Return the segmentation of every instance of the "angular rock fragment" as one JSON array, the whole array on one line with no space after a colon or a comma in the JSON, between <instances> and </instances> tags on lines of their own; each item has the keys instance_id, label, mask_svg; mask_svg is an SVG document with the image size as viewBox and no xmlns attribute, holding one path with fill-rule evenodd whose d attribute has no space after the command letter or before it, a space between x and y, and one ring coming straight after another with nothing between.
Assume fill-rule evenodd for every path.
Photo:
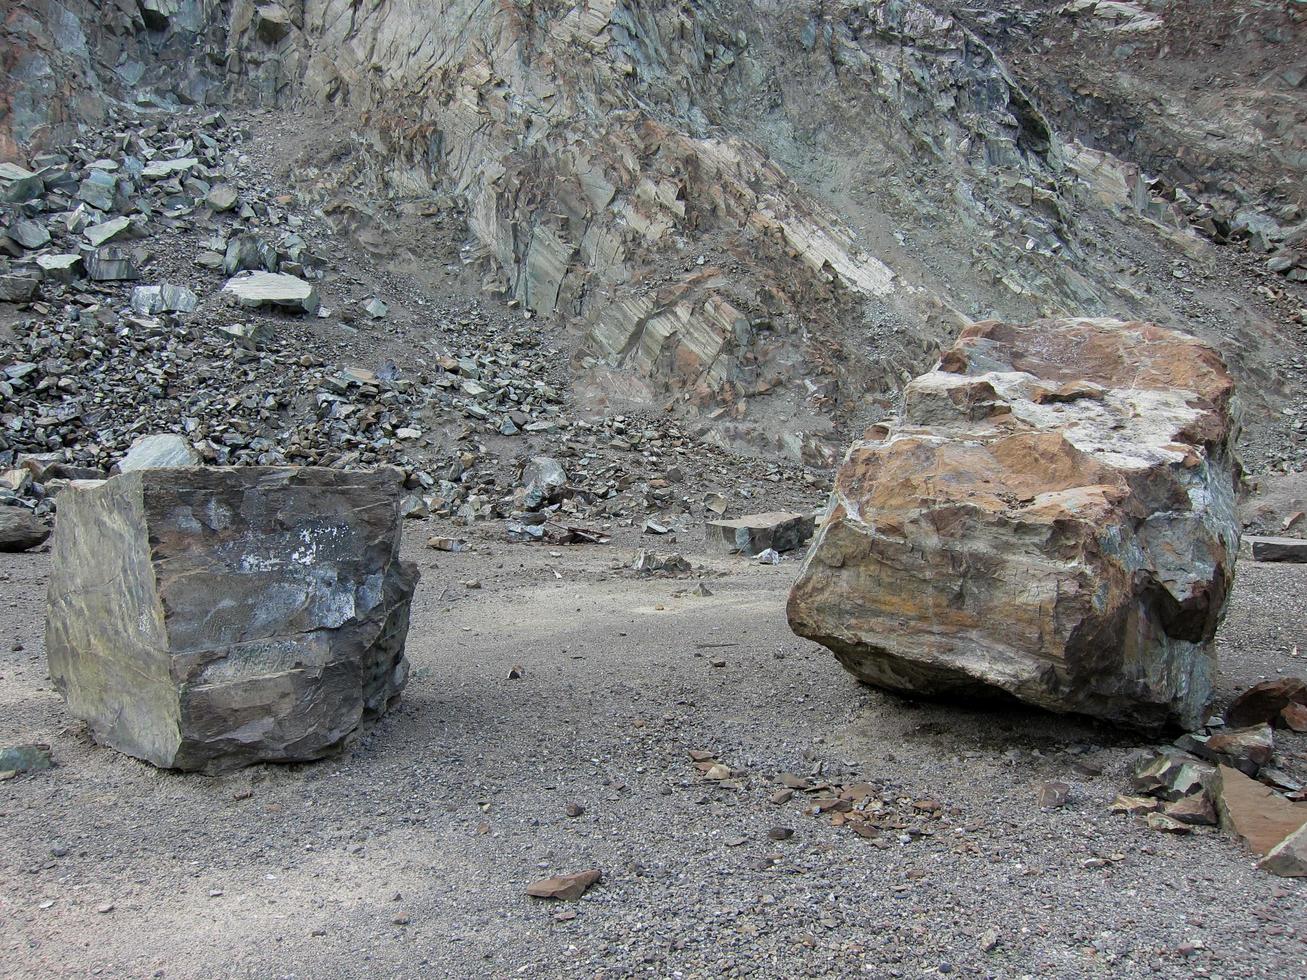
<instances>
[{"instance_id":1,"label":"angular rock fragment","mask_svg":"<svg viewBox=\"0 0 1307 980\"><path fill-rule=\"evenodd\" d=\"M21 552L39 546L51 535L49 529L26 508L19 506L0 506L0 552Z\"/></svg>"},{"instance_id":2,"label":"angular rock fragment","mask_svg":"<svg viewBox=\"0 0 1307 980\"><path fill-rule=\"evenodd\" d=\"M96 281L113 281L134 280L140 277L136 260L129 249L121 246L108 245L100 247L84 257L84 263L89 277Z\"/></svg>"},{"instance_id":3,"label":"angular rock fragment","mask_svg":"<svg viewBox=\"0 0 1307 980\"><path fill-rule=\"evenodd\" d=\"M32 200L40 196L44 190L44 182L40 176L10 162L0 162L0 201L7 203L20 203Z\"/></svg>"},{"instance_id":4,"label":"angular rock fragment","mask_svg":"<svg viewBox=\"0 0 1307 980\"><path fill-rule=\"evenodd\" d=\"M316 315L321 305L316 289L308 282L297 277L283 274L264 272L253 272L229 279L222 291L235 296L243 307L272 306Z\"/></svg>"},{"instance_id":5,"label":"angular rock fragment","mask_svg":"<svg viewBox=\"0 0 1307 980\"><path fill-rule=\"evenodd\" d=\"M561 464L554 458L545 456L536 456L530 458L523 468L521 479L522 491L524 495L524 506L529 510L534 510L559 499L567 486L567 473Z\"/></svg>"},{"instance_id":6,"label":"angular rock fragment","mask_svg":"<svg viewBox=\"0 0 1307 980\"><path fill-rule=\"evenodd\" d=\"M551 877L532 882L527 888L527 894L532 897L561 900L575 900L581 898L589 887L601 880L602 874L597 868L583 871Z\"/></svg>"},{"instance_id":7,"label":"angular rock fragment","mask_svg":"<svg viewBox=\"0 0 1307 980\"><path fill-rule=\"evenodd\" d=\"M1216 798L1221 827L1244 840L1254 853L1265 855L1287 837L1307 824L1307 803L1292 803L1269 788L1230 767L1224 765L1219 767Z\"/></svg>"},{"instance_id":8,"label":"angular rock fragment","mask_svg":"<svg viewBox=\"0 0 1307 980\"><path fill-rule=\"evenodd\" d=\"M1285 708L1292 704L1307 705L1307 681L1299 677L1285 677L1255 685L1236 697L1224 714L1227 725L1238 727L1246 727L1266 723L1275 724Z\"/></svg>"},{"instance_id":9,"label":"angular rock fragment","mask_svg":"<svg viewBox=\"0 0 1307 980\"><path fill-rule=\"evenodd\" d=\"M1247 540L1251 556L1255 561L1272 562L1287 562L1300 563L1307 562L1307 539L1272 536L1250 536Z\"/></svg>"},{"instance_id":10,"label":"angular rock fragment","mask_svg":"<svg viewBox=\"0 0 1307 980\"><path fill-rule=\"evenodd\" d=\"M215 184L206 195L205 202L210 209L219 213L228 211L235 207L239 199L237 189L229 184Z\"/></svg>"},{"instance_id":11,"label":"angular rock fragment","mask_svg":"<svg viewBox=\"0 0 1307 980\"><path fill-rule=\"evenodd\" d=\"M49 745L42 743L31 743L0 748L0 779L23 772L36 771L52 768L54 764Z\"/></svg>"},{"instance_id":12,"label":"angular rock fragment","mask_svg":"<svg viewBox=\"0 0 1307 980\"><path fill-rule=\"evenodd\" d=\"M1204 747L1211 758L1233 767L1250 776L1255 776L1260 768L1269 762L1274 750L1273 733L1269 723L1236 729L1226 728L1208 738Z\"/></svg>"},{"instance_id":13,"label":"angular rock fragment","mask_svg":"<svg viewBox=\"0 0 1307 980\"><path fill-rule=\"evenodd\" d=\"M1258 868L1283 877L1307 877L1307 822L1304 825L1274 846L1258 864Z\"/></svg>"},{"instance_id":14,"label":"angular rock fragment","mask_svg":"<svg viewBox=\"0 0 1307 980\"><path fill-rule=\"evenodd\" d=\"M403 650L416 568L399 560L399 471L351 472L314 468L144 469L84 488L70 487L59 498L46 634L50 674L72 714L87 721L96 740L161 767L219 772L260 761L308 761L339 750L360 724L381 714L403 689L408 672Z\"/></svg>"},{"instance_id":15,"label":"angular rock fragment","mask_svg":"<svg viewBox=\"0 0 1307 980\"><path fill-rule=\"evenodd\" d=\"M130 218L119 216L85 228L83 234L93 246L99 247L127 232L131 225Z\"/></svg>"},{"instance_id":16,"label":"angular rock fragment","mask_svg":"<svg viewBox=\"0 0 1307 980\"><path fill-rule=\"evenodd\" d=\"M194 292L185 287L166 284L151 286L139 286L134 288L130 300L133 310L144 315L153 315L165 312L194 312L198 305L198 300Z\"/></svg>"},{"instance_id":17,"label":"angular rock fragment","mask_svg":"<svg viewBox=\"0 0 1307 980\"><path fill-rule=\"evenodd\" d=\"M35 262L42 271L45 278L61 282L70 282L78 278L82 271L83 265L81 256L74 253L57 253L36 256Z\"/></svg>"},{"instance_id":18,"label":"angular rock fragment","mask_svg":"<svg viewBox=\"0 0 1307 980\"><path fill-rule=\"evenodd\" d=\"M49 232L44 226L31 219L20 219L12 224L6 231L7 237L23 248L29 250L39 248L49 243L51 239Z\"/></svg>"},{"instance_id":19,"label":"angular rock fragment","mask_svg":"<svg viewBox=\"0 0 1307 980\"><path fill-rule=\"evenodd\" d=\"M1233 500L1239 464L1233 455L1232 380L1214 350L1186 335L1141 322L1065 318L1018 325L989 321L967 327L937 368L907 385L902 423L854 444L840 469L827 517L791 592L787 611L794 631L831 648L844 666L865 682L920 694L958 696L1010 695L1047 709L1083 713L1133 725L1198 727L1210 696L1215 668L1214 634L1224 612L1239 538Z\"/></svg>"},{"instance_id":20,"label":"angular rock fragment","mask_svg":"<svg viewBox=\"0 0 1307 980\"><path fill-rule=\"evenodd\" d=\"M814 515L786 512L768 512L727 520L712 520L705 523L706 542L711 549L726 553L743 553L752 557L768 549L783 552L799 548L811 538L814 528Z\"/></svg>"},{"instance_id":21,"label":"angular rock fragment","mask_svg":"<svg viewBox=\"0 0 1307 980\"><path fill-rule=\"evenodd\" d=\"M138 437L116 467L117 472L123 473L146 469L163 468L192 467L200 465L202 460L199 454L184 437L174 434L156 434Z\"/></svg>"},{"instance_id":22,"label":"angular rock fragment","mask_svg":"<svg viewBox=\"0 0 1307 980\"><path fill-rule=\"evenodd\" d=\"M38 288L39 280L35 273L25 270L14 269L8 270L0 268L0 301L7 302L23 302L33 298Z\"/></svg>"}]
</instances>

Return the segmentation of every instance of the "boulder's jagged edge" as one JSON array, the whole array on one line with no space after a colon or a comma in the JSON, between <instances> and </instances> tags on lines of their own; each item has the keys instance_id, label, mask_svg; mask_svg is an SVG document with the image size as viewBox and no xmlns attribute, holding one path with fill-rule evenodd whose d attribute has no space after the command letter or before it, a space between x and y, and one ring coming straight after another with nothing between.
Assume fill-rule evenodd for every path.
<instances>
[{"instance_id":1,"label":"boulder's jagged edge","mask_svg":"<svg viewBox=\"0 0 1307 980\"><path fill-rule=\"evenodd\" d=\"M843 665L863 681L904 692L967 697L1009 695L1038 706L1149 727L1201 724L1217 667L1213 640L1233 578L1238 539L1234 497L1240 470L1234 451L1233 383L1216 353L1191 337L1146 323L1080 319L1018 325L989 321L967 327L936 369L906 386L902 422L870 432L845 457L821 528L790 595L787 614L795 632L832 648Z\"/></svg>"}]
</instances>

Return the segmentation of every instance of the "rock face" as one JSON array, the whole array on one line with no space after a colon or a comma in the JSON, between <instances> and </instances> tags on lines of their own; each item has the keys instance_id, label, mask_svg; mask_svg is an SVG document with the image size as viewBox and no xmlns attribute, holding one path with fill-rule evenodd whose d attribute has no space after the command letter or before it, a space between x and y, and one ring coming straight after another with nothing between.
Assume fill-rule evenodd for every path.
<instances>
[{"instance_id":1,"label":"rock face","mask_svg":"<svg viewBox=\"0 0 1307 980\"><path fill-rule=\"evenodd\" d=\"M347 472L315 468L151 469L125 474L85 489L71 487L60 496L50 585L46 641L51 677L73 714L87 721L96 740L161 767L219 772L260 761L310 760L335 752L361 723L380 715L399 695L408 676L403 651L416 568L399 560L399 481L397 471Z\"/></svg>"},{"instance_id":2,"label":"rock face","mask_svg":"<svg viewBox=\"0 0 1307 980\"><path fill-rule=\"evenodd\" d=\"M840 470L825 521L789 597L788 617L795 632L824 644L861 680L903 692L969 697L1001 692L1052 710L1082 713L1141 726L1199 725L1216 668L1213 640L1232 580L1239 535L1234 500L1239 465L1232 453L1232 381L1216 353L1191 337L1142 322L1063 319L1017 325L989 320L966 328L935 370L912 381L905 390L904 420L892 429L877 427L852 446Z\"/></svg>"}]
</instances>

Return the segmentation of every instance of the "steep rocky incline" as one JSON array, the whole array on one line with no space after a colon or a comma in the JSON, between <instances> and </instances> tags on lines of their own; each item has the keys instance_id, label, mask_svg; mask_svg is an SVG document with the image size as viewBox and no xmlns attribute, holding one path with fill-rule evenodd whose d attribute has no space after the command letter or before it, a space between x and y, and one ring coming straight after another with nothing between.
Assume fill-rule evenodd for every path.
<instances>
[{"instance_id":1,"label":"steep rocky incline","mask_svg":"<svg viewBox=\"0 0 1307 980\"><path fill-rule=\"evenodd\" d=\"M1249 456L1269 467L1296 468L1303 452L1298 417L1280 414L1298 369L1280 353L1299 344L1303 302L1292 248L1277 272L1243 268L1128 158L1132 143L1078 123L1052 83L1060 62L1022 60L1018 75L1000 58L1044 23L1044 13L985 3L953 13L924 3L711 2L690 6L655 0L518 3L316 0L299 3L144 0L104 8L72 1L24 4L4 21L13 67L3 93L5 156L53 138L62 124L94 119L115 98L166 104L234 100L330 113L315 149L288 175L294 187L331 214L369 199L440 202L467 217L464 262L481 270L483 288L569 329L574 401L587 410L664 410L691 418L708 442L830 466L847 434L886 413L901 386L964 324L978 318L1114 313L1185 327L1218 344L1250 392ZM1275 165L1301 176L1302 160L1285 152ZM1299 184L1274 184L1282 212ZM1187 163L1219 174L1220 154ZM1169 174L1154 148L1141 163ZM1264 180L1247 192L1271 194Z\"/></svg>"}]
</instances>

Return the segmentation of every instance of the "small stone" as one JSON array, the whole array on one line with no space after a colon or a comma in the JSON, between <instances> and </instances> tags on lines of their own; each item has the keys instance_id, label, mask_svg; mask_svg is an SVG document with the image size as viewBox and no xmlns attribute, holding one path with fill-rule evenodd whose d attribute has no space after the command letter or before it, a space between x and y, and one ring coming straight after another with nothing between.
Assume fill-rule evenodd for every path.
<instances>
[{"instance_id":1,"label":"small stone","mask_svg":"<svg viewBox=\"0 0 1307 980\"><path fill-rule=\"evenodd\" d=\"M1143 815L1160 810L1163 805L1162 801L1155 798L1138 796L1118 795L1109 808L1110 812L1132 815Z\"/></svg>"},{"instance_id":2,"label":"small stone","mask_svg":"<svg viewBox=\"0 0 1307 980\"><path fill-rule=\"evenodd\" d=\"M777 841L784 841L789 839L794 836L794 832L791 828L781 827L773 827L768 830L767 835L770 840Z\"/></svg>"},{"instance_id":3,"label":"small stone","mask_svg":"<svg viewBox=\"0 0 1307 980\"><path fill-rule=\"evenodd\" d=\"M1216 759L1234 767L1248 775L1256 775L1259 768L1269 762L1273 753L1273 731L1268 723L1242 728L1227 728L1211 736L1206 743L1206 749Z\"/></svg>"},{"instance_id":4,"label":"small stone","mask_svg":"<svg viewBox=\"0 0 1307 980\"><path fill-rule=\"evenodd\" d=\"M560 900L578 900L593 885L602 879L602 872L596 868L583 871L545 878L531 883L525 890L530 897Z\"/></svg>"},{"instance_id":5,"label":"small stone","mask_svg":"<svg viewBox=\"0 0 1307 980\"><path fill-rule=\"evenodd\" d=\"M1236 728L1242 728L1275 722L1283 709L1292 704L1307 706L1307 680L1297 676L1277 679L1256 684L1235 698L1225 713L1226 724Z\"/></svg>"},{"instance_id":6,"label":"small stone","mask_svg":"<svg viewBox=\"0 0 1307 980\"><path fill-rule=\"evenodd\" d=\"M566 815L570 818L576 818L581 816L586 812L583 806L577 803L569 803L565 808Z\"/></svg>"},{"instance_id":7,"label":"small stone","mask_svg":"<svg viewBox=\"0 0 1307 980\"><path fill-rule=\"evenodd\" d=\"M1258 868L1283 877L1307 877L1307 823L1274 846L1258 864Z\"/></svg>"},{"instance_id":8,"label":"small stone","mask_svg":"<svg viewBox=\"0 0 1307 980\"><path fill-rule=\"evenodd\" d=\"M8 772L19 773L51 769L54 765L49 744L32 743L0 748L0 772Z\"/></svg>"},{"instance_id":9,"label":"small stone","mask_svg":"<svg viewBox=\"0 0 1307 980\"><path fill-rule=\"evenodd\" d=\"M442 536L431 536L427 542L427 547L437 550L454 553L460 553L469 550L469 544L466 540Z\"/></svg>"},{"instance_id":10,"label":"small stone","mask_svg":"<svg viewBox=\"0 0 1307 980\"><path fill-rule=\"evenodd\" d=\"M1065 805L1069 797L1070 791L1070 786L1064 782L1050 781L1042 784L1038 790L1038 800L1041 810L1057 809Z\"/></svg>"},{"instance_id":11,"label":"small stone","mask_svg":"<svg viewBox=\"0 0 1307 980\"><path fill-rule=\"evenodd\" d=\"M1146 821L1149 828L1156 831L1175 834L1186 834L1191 832L1191 826L1167 815L1159 812L1147 814Z\"/></svg>"}]
</instances>

